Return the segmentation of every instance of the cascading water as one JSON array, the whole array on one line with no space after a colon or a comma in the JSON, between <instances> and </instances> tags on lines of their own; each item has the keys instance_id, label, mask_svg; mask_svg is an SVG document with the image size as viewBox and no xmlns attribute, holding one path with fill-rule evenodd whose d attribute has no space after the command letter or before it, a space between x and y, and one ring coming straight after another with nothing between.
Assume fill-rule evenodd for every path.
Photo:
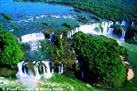
<instances>
[{"instance_id":1,"label":"cascading water","mask_svg":"<svg viewBox=\"0 0 137 91\"><path fill-rule=\"evenodd\" d=\"M81 26L74 29L69 32L68 33L67 37L70 38L72 38L70 37L79 31L81 31L86 34L99 35L103 35L109 38L117 39L121 41L122 41L126 40L124 39L125 35L125 31L123 29L121 37L119 38L114 37L113 34L114 28L111 28L112 24L113 25L115 24L111 21L102 21L104 22L89 24L81 25ZM123 26L127 24L123 21L121 25L124 25ZM119 22L116 24L119 24L120 26Z\"/></svg>"},{"instance_id":2,"label":"cascading water","mask_svg":"<svg viewBox=\"0 0 137 91\"><path fill-rule=\"evenodd\" d=\"M60 67L59 65L59 72L57 73L62 74L64 72L64 68L62 63Z\"/></svg>"},{"instance_id":3,"label":"cascading water","mask_svg":"<svg viewBox=\"0 0 137 91\"><path fill-rule=\"evenodd\" d=\"M136 26L136 22L132 22L131 25L132 26Z\"/></svg>"},{"instance_id":4,"label":"cascading water","mask_svg":"<svg viewBox=\"0 0 137 91\"><path fill-rule=\"evenodd\" d=\"M35 77L36 79L40 79L41 78L38 67L39 62L37 62L35 66L34 64L34 69Z\"/></svg>"},{"instance_id":5,"label":"cascading water","mask_svg":"<svg viewBox=\"0 0 137 91\"><path fill-rule=\"evenodd\" d=\"M24 74L22 70L23 68L22 69L24 61L23 61L19 63L18 63L17 67L18 65L18 73L16 74L18 78L18 75L23 76L25 76L22 74Z\"/></svg>"},{"instance_id":6,"label":"cascading water","mask_svg":"<svg viewBox=\"0 0 137 91\"><path fill-rule=\"evenodd\" d=\"M47 79L51 78L53 74L53 69L51 73L50 64L49 66L50 62L48 61L42 61L43 64L44 64L43 69L43 73L40 74L38 67L39 65L43 65L42 64L39 63L41 62L34 63L36 62L33 62L34 66L34 71L35 75L33 74L34 73L29 70L31 69L26 69L26 67L24 67L28 64L23 61L21 62L19 62L18 65L18 73L17 71L16 76L19 80L21 82L26 86L30 88L35 88L37 86L38 82L42 76Z\"/></svg>"},{"instance_id":7,"label":"cascading water","mask_svg":"<svg viewBox=\"0 0 137 91\"><path fill-rule=\"evenodd\" d=\"M20 41L22 43L28 43L30 45L31 51L37 50L38 46L39 46L39 42L40 40L44 40L45 38L44 34L42 33L31 33L33 34L29 34L21 36Z\"/></svg>"},{"instance_id":8,"label":"cascading water","mask_svg":"<svg viewBox=\"0 0 137 91\"><path fill-rule=\"evenodd\" d=\"M53 68L51 72L50 62L48 61L42 61L43 64L44 62L43 68L43 72L44 78L48 79L52 77L53 73ZM45 69L45 67L46 67L46 68Z\"/></svg>"},{"instance_id":9,"label":"cascading water","mask_svg":"<svg viewBox=\"0 0 137 91\"><path fill-rule=\"evenodd\" d=\"M104 36L107 36L109 38L113 38L112 34L113 35L114 28L109 28L107 34Z\"/></svg>"},{"instance_id":10,"label":"cascading water","mask_svg":"<svg viewBox=\"0 0 137 91\"><path fill-rule=\"evenodd\" d=\"M17 79L18 78L20 82L24 84L26 86L30 88L35 88L36 85L35 80L31 80L35 78L34 77L31 73L27 74L25 67L23 67L24 65L24 61L23 61L19 63L18 64L18 72L16 74ZM24 69L24 73L23 71Z\"/></svg>"},{"instance_id":11,"label":"cascading water","mask_svg":"<svg viewBox=\"0 0 137 91\"><path fill-rule=\"evenodd\" d=\"M24 76L27 77L27 71L25 67L23 68L24 72Z\"/></svg>"},{"instance_id":12,"label":"cascading water","mask_svg":"<svg viewBox=\"0 0 137 91\"><path fill-rule=\"evenodd\" d=\"M127 24L127 23L124 19L121 23L122 26L126 26Z\"/></svg>"},{"instance_id":13,"label":"cascading water","mask_svg":"<svg viewBox=\"0 0 137 91\"><path fill-rule=\"evenodd\" d=\"M125 41L125 37L126 33L122 28L122 33L120 38L118 39L121 41Z\"/></svg>"}]
</instances>

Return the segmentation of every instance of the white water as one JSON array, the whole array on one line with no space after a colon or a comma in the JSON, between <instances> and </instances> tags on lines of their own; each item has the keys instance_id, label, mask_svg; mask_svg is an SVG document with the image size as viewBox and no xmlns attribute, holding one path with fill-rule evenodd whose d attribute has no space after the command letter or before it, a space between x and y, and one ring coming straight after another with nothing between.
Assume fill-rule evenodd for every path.
<instances>
[{"instance_id":1,"label":"white water","mask_svg":"<svg viewBox=\"0 0 137 91\"><path fill-rule=\"evenodd\" d=\"M119 40L121 41L125 41L125 37L126 33L122 28L122 34Z\"/></svg>"},{"instance_id":2,"label":"white water","mask_svg":"<svg viewBox=\"0 0 137 91\"><path fill-rule=\"evenodd\" d=\"M37 50L37 49L39 46L39 42L40 40L44 40L45 38L44 34L42 33L30 33L32 34L28 34L21 36L20 42L22 43L26 43L30 45L31 51Z\"/></svg>"},{"instance_id":3,"label":"white water","mask_svg":"<svg viewBox=\"0 0 137 91\"><path fill-rule=\"evenodd\" d=\"M20 76L24 76L24 74L22 70L22 68L24 61L23 61L19 63L18 63L17 67L18 65L18 71L17 76L19 73Z\"/></svg>"},{"instance_id":4,"label":"white water","mask_svg":"<svg viewBox=\"0 0 137 91\"><path fill-rule=\"evenodd\" d=\"M48 79L52 77L53 74L53 68L51 72L51 69L50 69L50 62L49 61L42 61L42 63L44 63L45 64L45 66L43 65L43 75L44 75L44 78ZM46 67L46 68L45 68Z\"/></svg>"},{"instance_id":5,"label":"white water","mask_svg":"<svg viewBox=\"0 0 137 91\"><path fill-rule=\"evenodd\" d=\"M63 74L64 70L63 64L62 63L60 67L59 65L59 72L57 73L62 74Z\"/></svg>"},{"instance_id":6,"label":"white water","mask_svg":"<svg viewBox=\"0 0 137 91\"><path fill-rule=\"evenodd\" d=\"M38 65L40 63L37 62L34 66L35 77L36 79L40 79L41 77L39 72Z\"/></svg>"},{"instance_id":7,"label":"white water","mask_svg":"<svg viewBox=\"0 0 137 91\"><path fill-rule=\"evenodd\" d=\"M70 19L74 19L73 16L69 15L52 15L44 14L46 15L34 16L35 17L31 16L26 16L27 19L22 19L14 22L22 23L22 22L26 23L29 22L33 22L33 21L41 19L50 17L51 18L59 18Z\"/></svg>"},{"instance_id":8,"label":"white water","mask_svg":"<svg viewBox=\"0 0 137 91\"><path fill-rule=\"evenodd\" d=\"M16 76L22 84L23 83L23 85L27 86L27 87L29 87L29 88L35 88L36 84L35 82L34 76L29 74L27 75L26 71L24 73L22 69L24 64L24 61L21 62L20 63L18 63L18 72L16 73ZM25 70L26 70L26 69Z\"/></svg>"},{"instance_id":9,"label":"white water","mask_svg":"<svg viewBox=\"0 0 137 91\"><path fill-rule=\"evenodd\" d=\"M124 19L121 23L122 26L126 26L127 24L127 23Z\"/></svg>"},{"instance_id":10,"label":"white water","mask_svg":"<svg viewBox=\"0 0 137 91\"><path fill-rule=\"evenodd\" d=\"M122 41L126 40L124 39L125 35L125 31L123 30L121 37L119 38L114 37L113 34L114 28L111 28L111 25L115 24L111 21L104 21L104 22L89 24L81 25L81 26L74 29L69 32L68 33L67 37L70 38L71 38L71 36L78 32L79 31L80 31L86 34L97 35L103 35L109 38L117 39L121 41ZM121 25L125 25L125 24L124 20L121 24ZM119 23L118 21L117 24Z\"/></svg>"},{"instance_id":11,"label":"white water","mask_svg":"<svg viewBox=\"0 0 137 91\"><path fill-rule=\"evenodd\" d=\"M21 82L26 86L30 88L35 88L36 87L38 83L37 84L38 80L40 80L42 76L47 79L50 79L52 76L54 72L53 73L53 69L51 73L51 71L49 63L50 65L50 62L48 61L42 61L42 63L44 64L43 67L43 73L40 74L38 67L40 65L42 65L42 64L40 64L38 61L37 63L33 62L34 66L34 71L35 75L32 73L34 72L32 72L28 69L27 69L24 67L22 66L24 66L28 63L26 63L23 61L19 63L18 64L18 73L17 71L16 76L19 80Z\"/></svg>"},{"instance_id":12,"label":"white water","mask_svg":"<svg viewBox=\"0 0 137 91\"><path fill-rule=\"evenodd\" d=\"M50 41L53 40L54 32L52 32L51 34L50 32L49 39Z\"/></svg>"},{"instance_id":13,"label":"white water","mask_svg":"<svg viewBox=\"0 0 137 91\"><path fill-rule=\"evenodd\" d=\"M131 26L136 26L135 22L132 22Z\"/></svg>"}]
</instances>

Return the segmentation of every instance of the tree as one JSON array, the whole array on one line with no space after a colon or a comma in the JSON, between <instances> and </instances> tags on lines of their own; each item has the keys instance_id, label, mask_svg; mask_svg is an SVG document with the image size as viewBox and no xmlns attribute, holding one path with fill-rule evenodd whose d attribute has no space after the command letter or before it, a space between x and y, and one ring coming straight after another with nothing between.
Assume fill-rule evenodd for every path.
<instances>
[{"instance_id":1,"label":"tree","mask_svg":"<svg viewBox=\"0 0 137 91\"><path fill-rule=\"evenodd\" d=\"M94 84L98 86L109 87L117 87L122 86L122 84L126 81L126 77L127 71L126 67L122 62L119 56L120 55L125 54L125 50L121 49L121 48L115 40L106 38L106 37L99 36L95 36L87 35L81 32L79 32L75 34L73 40L73 46L75 51L78 56L78 59L81 66L81 69L84 70L84 80Z\"/></svg>"},{"instance_id":2,"label":"tree","mask_svg":"<svg viewBox=\"0 0 137 91\"><path fill-rule=\"evenodd\" d=\"M71 29L73 27L68 23L63 23L63 27L64 26L68 28Z\"/></svg>"},{"instance_id":3,"label":"tree","mask_svg":"<svg viewBox=\"0 0 137 91\"><path fill-rule=\"evenodd\" d=\"M10 33L11 32L5 31L0 31L0 65L3 66L10 66L15 65L22 59L23 55L23 53L20 46L17 41L15 36Z\"/></svg>"},{"instance_id":4,"label":"tree","mask_svg":"<svg viewBox=\"0 0 137 91\"><path fill-rule=\"evenodd\" d=\"M64 38L60 38L60 33L62 34L63 32L57 33L57 32L55 33L56 35L57 40L53 42L54 41L47 40L43 40L41 43L41 48L43 52L43 53L47 54L51 62L54 66L54 69L57 73L58 71L58 67L61 66L62 63L64 67L64 75L71 76L75 77L74 76L74 74L70 74L67 72L74 73L75 66L74 68L75 60L75 52L74 54L73 49L71 45L72 44L70 40L64 36L62 37ZM64 33L63 35L65 35Z\"/></svg>"},{"instance_id":5,"label":"tree","mask_svg":"<svg viewBox=\"0 0 137 91\"><path fill-rule=\"evenodd\" d=\"M84 24L86 24L88 21L87 17L81 16L79 16L78 19L78 21Z\"/></svg>"},{"instance_id":6,"label":"tree","mask_svg":"<svg viewBox=\"0 0 137 91\"><path fill-rule=\"evenodd\" d=\"M3 13L1 14L6 20L10 20L13 21L13 17L12 19L7 13Z\"/></svg>"}]
</instances>

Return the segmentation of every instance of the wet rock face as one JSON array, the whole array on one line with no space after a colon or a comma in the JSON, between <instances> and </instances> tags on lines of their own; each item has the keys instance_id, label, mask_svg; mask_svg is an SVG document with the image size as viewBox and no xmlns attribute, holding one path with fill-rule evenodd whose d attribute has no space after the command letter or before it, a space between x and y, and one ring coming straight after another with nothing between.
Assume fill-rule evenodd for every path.
<instances>
[{"instance_id":1,"label":"wet rock face","mask_svg":"<svg viewBox=\"0 0 137 91\"><path fill-rule=\"evenodd\" d=\"M122 31L120 29L116 30L118 29L114 29L113 34L115 34L119 39L121 37L122 33Z\"/></svg>"},{"instance_id":2,"label":"wet rock face","mask_svg":"<svg viewBox=\"0 0 137 91\"><path fill-rule=\"evenodd\" d=\"M127 30L125 38L126 42L130 43L137 44L137 27L129 27Z\"/></svg>"},{"instance_id":3,"label":"wet rock face","mask_svg":"<svg viewBox=\"0 0 137 91\"><path fill-rule=\"evenodd\" d=\"M124 32L122 29L120 25L114 25L112 26L114 30L113 33L115 35L119 38L122 37L122 33Z\"/></svg>"}]
</instances>

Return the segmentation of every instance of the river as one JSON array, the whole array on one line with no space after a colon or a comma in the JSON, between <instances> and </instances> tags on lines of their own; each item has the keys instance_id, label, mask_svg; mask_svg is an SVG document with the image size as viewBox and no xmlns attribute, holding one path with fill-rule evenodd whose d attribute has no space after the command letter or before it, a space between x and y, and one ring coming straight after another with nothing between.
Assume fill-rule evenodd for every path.
<instances>
[{"instance_id":1,"label":"river","mask_svg":"<svg viewBox=\"0 0 137 91\"><path fill-rule=\"evenodd\" d=\"M41 24L41 23L45 21L50 22L51 25L52 23L52 28L56 27L56 28L63 24L65 22L76 23L77 25L77 22L75 18L77 14L72 7L70 7L59 5L54 5L45 3L41 3L25 2L16 2L12 0L0 0L0 13L5 13L11 16L14 20L12 23L13 24L19 27L19 31L18 32L13 30L9 25L11 22L9 24L3 25L7 27L4 29L10 30L12 32L16 35L23 35L28 33L39 32L45 29L47 28ZM3 24L2 20L0 22L2 24ZM2 19L2 16L0 16L0 20L1 18Z\"/></svg>"}]
</instances>

